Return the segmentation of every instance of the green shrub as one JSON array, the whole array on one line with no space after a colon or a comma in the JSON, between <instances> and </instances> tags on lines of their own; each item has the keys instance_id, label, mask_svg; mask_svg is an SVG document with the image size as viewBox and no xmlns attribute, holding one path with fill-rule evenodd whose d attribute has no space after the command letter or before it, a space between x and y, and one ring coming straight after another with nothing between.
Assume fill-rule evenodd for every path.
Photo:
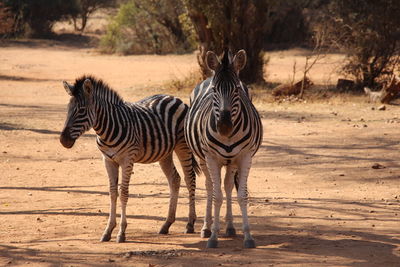
<instances>
[{"instance_id":1,"label":"green shrub","mask_svg":"<svg viewBox=\"0 0 400 267\"><path fill-rule=\"evenodd\" d=\"M107 31L101 40L100 45L102 51L110 53L131 54L154 54L177 53L189 51L193 48L188 42L180 20L179 15L168 13L177 11L166 7L175 1L180 2L179 0L166 0L159 2L139 0L130 0L120 6L118 14L112 18L108 26ZM164 4L166 6L157 6Z\"/></svg>"}]
</instances>

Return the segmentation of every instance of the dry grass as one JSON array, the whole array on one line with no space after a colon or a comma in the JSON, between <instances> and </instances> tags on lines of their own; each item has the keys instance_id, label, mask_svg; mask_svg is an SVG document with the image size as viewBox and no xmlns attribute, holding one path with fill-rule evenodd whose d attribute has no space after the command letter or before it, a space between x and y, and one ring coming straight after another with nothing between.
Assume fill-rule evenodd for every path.
<instances>
[{"instance_id":1,"label":"dry grass","mask_svg":"<svg viewBox=\"0 0 400 267\"><path fill-rule=\"evenodd\" d=\"M196 85L202 81L202 77L201 74L199 70L193 70L183 76L183 78L179 79L179 78L175 76L174 78L166 82L162 85L163 90L165 90L169 93L187 94L191 94L190 93Z\"/></svg>"}]
</instances>

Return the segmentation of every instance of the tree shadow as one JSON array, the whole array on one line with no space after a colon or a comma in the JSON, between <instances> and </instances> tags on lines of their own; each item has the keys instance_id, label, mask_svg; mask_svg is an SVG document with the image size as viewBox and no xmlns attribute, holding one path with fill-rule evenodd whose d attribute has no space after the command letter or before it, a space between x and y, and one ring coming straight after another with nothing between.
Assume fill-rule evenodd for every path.
<instances>
[{"instance_id":1,"label":"tree shadow","mask_svg":"<svg viewBox=\"0 0 400 267\"><path fill-rule=\"evenodd\" d=\"M61 34L53 34L45 38L15 39L0 39L0 47L18 47L35 49L36 48L45 48L52 49L50 48L59 49L72 49L93 48L98 46L99 38L91 35L87 35L68 33L63 33Z\"/></svg>"},{"instance_id":2,"label":"tree shadow","mask_svg":"<svg viewBox=\"0 0 400 267\"><path fill-rule=\"evenodd\" d=\"M58 131L46 129L39 129L31 128L16 124L8 123L0 123L0 130L7 131L29 131L41 134L52 135L60 135L62 131ZM98 135L86 133L84 135L79 138L86 137L93 138L97 136Z\"/></svg>"},{"instance_id":3,"label":"tree shadow","mask_svg":"<svg viewBox=\"0 0 400 267\"><path fill-rule=\"evenodd\" d=\"M3 75L0 74L0 80L14 81L29 82L41 82L56 81L60 81L57 79L47 79L35 78L19 76Z\"/></svg>"}]
</instances>

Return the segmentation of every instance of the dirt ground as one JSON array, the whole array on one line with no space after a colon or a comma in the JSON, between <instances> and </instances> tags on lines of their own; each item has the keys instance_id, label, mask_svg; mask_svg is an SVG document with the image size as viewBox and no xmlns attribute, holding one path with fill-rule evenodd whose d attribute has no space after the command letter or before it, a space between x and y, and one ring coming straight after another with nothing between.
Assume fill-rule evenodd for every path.
<instances>
[{"instance_id":1,"label":"dirt ground","mask_svg":"<svg viewBox=\"0 0 400 267\"><path fill-rule=\"evenodd\" d=\"M99 239L107 222L109 206L108 179L92 132L80 138L71 150L64 149L59 142L59 135L64 123L68 98L62 86L61 80L73 81L76 77L85 73L93 74L105 80L127 100L134 101L156 93L169 93L159 86L171 79L182 78L196 68L195 55L131 56L100 55L90 48L50 41L20 41L3 43L0 52L0 265L15 266L237 266L241 265L262 266L400 266L400 159L399 146L400 106L392 105L381 111L361 97L352 99L336 98L323 101L303 103L255 103L263 117L264 137L262 147L255 157L249 180L250 202L249 212L252 231L257 243L257 249L242 249L241 218L238 204L234 205L235 224L238 230L238 238L221 238L219 249L205 249L206 241L199 236L205 207L204 176L199 176L197 186L197 214L196 234L183 234L188 210L187 191L182 184L176 223L171 227L169 235L161 236L157 234L167 213L168 193L167 181L157 164L135 166L131 181L128 214L127 243L115 244L116 230L111 242L101 243ZM271 59L266 72L268 80L277 82L287 80L291 73L294 59L300 67L303 50L269 53ZM334 81L337 77L332 73L343 58L337 55L314 67L311 78L322 84ZM173 92L187 101L187 92ZM371 168L377 162L382 168Z\"/></svg>"}]
</instances>

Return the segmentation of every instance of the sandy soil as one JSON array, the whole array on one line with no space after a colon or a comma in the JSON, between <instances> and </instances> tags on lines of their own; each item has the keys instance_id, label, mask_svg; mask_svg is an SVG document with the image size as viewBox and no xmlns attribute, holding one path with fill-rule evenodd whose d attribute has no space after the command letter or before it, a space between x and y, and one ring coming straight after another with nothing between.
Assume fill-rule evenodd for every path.
<instances>
[{"instance_id":1,"label":"sandy soil","mask_svg":"<svg viewBox=\"0 0 400 267\"><path fill-rule=\"evenodd\" d=\"M187 190L182 186L176 222L166 237L157 234L167 212L168 186L158 164L144 165L137 164L131 181L128 214L127 242L122 245L114 242L102 243L98 241L107 222L108 210L108 181L92 132L80 138L73 149L67 151L59 144L59 135L64 122L68 97L61 84L62 79L70 81L85 73L91 73L104 79L126 99L136 101L144 96L167 91L160 89L160 85L171 79L183 77L196 68L195 55L169 56L132 56L122 57L96 54L92 49L66 45L55 42L10 42L0 48L0 217L0 265L17 266L234 266L242 265L263 266L400 266L400 188L399 141L400 106L388 106L385 112L370 108L375 106L359 100L343 102L340 98L314 103L276 104L256 102L263 117L264 139L261 149L255 158L249 181L251 200L249 210L251 224L258 248L249 250L243 249L241 231L236 239L221 238L219 249L205 249L206 240L199 237L205 205L204 176L198 178L197 201L198 221L195 234L183 234L187 212ZM267 70L269 79L273 81L288 80L295 58L300 65L303 51L295 50L290 52L274 52ZM315 67L311 77L321 83L329 80L341 56L332 56L331 61ZM236 228L241 228L239 207L235 203L234 210ZM380 163L384 168L372 169L374 163ZM180 96L187 102L187 94L179 92Z\"/></svg>"}]
</instances>

